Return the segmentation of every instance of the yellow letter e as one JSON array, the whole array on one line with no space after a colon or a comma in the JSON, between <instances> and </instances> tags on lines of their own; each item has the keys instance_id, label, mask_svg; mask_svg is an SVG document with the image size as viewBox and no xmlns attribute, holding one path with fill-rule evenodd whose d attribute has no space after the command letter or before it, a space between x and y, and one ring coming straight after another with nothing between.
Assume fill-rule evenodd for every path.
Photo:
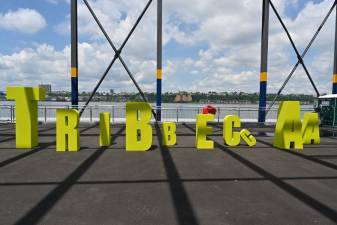
<instances>
[{"instance_id":1,"label":"yellow letter e","mask_svg":"<svg viewBox=\"0 0 337 225\"><path fill-rule=\"evenodd\" d=\"M199 114L197 115L196 126L196 145L197 149L207 149L211 150L214 149L214 142L210 140L207 140L207 135L208 135L212 134L213 130L212 127L208 126L207 127L207 122L215 120L214 119L214 115L212 114Z\"/></svg>"}]
</instances>

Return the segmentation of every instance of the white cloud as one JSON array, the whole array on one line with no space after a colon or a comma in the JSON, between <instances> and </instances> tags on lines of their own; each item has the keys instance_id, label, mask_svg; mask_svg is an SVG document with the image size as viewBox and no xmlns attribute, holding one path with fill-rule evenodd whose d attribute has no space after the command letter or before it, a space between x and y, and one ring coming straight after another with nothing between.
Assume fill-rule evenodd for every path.
<instances>
[{"instance_id":1,"label":"white cloud","mask_svg":"<svg viewBox=\"0 0 337 225\"><path fill-rule=\"evenodd\" d=\"M48 2L52 4L58 4L58 0L45 0Z\"/></svg>"},{"instance_id":2,"label":"white cloud","mask_svg":"<svg viewBox=\"0 0 337 225\"><path fill-rule=\"evenodd\" d=\"M66 46L62 51L58 51L49 45L43 44L32 48L27 48L15 53L11 55L0 55L0 72L2 79L0 83L2 87L17 85L26 86L36 86L41 83L50 83L54 89L70 90L70 47ZM79 71L80 91L91 91L103 73L113 56L109 48L105 45L83 43L79 43ZM134 73L135 79L143 85L145 91L153 91L155 83L153 70L155 72L155 62L152 60L145 61L134 58L126 59L127 64L132 66ZM121 90L136 91L130 81L127 74L122 67L119 62L116 62L102 86L103 89L107 89L112 88L116 90ZM169 70L169 67L164 70Z\"/></svg>"},{"instance_id":3,"label":"white cloud","mask_svg":"<svg viewBox=\"0 0 337 225\"><path fill-rule=\"evenodd\" d=\"M191 85L180 85L180 87L190 90L219 91L243 91L258 92L259 82L261 18L261 12L262 4L256 4L256 1L247 0L245 1L195 1L182 3L171 3L172 10L177 12L174 15L187 23L198 23L198 28L186 39L192 42L199 42L203 41L209 43L209 48L200 52L199 57L193 63L181 64L178 70L191 71L190 75L197 75ZM269 77L268 92L276 92L290 71L296 57L285 34L271 9L270 10L269 65ZM293 20L285 15L285 8L297 5L297 1L281 1L274 1L275 5L289 29L300 51L304 48L332 4L329 0L316 4L310 2L300 11L297 17ZM307 66L322 93L331 89L331 79L333 58L331 52L333 48L334 27L333 14L309 53L309 58L306 62ZM304 72L300 67L288 85L286 92L297 92L314 93ZM184 32L179 30L175 33ZM179 4L184 6L178 8Z\"/></svg>"},{"instance_id":4,"label":"white cloud","mask_svg":"<svg viewBox=\"0 0 337 225\"><path fill-rule=\"evenodd\" d=\"M5 13L4 14L0 13L0 28L7 30L14 31L31 34L35 33L39 31L45 27L47 23L43 16L40 13L33 9L25 9L21 8L15 11L9 11Z\"/></svg>"},{"instance_id":5,"label":"white cloud","mask_svg":"<svg viewBox=\"0 0 337 225\"><path fill-rule=\"evenodd\" d=\"M168 58L166 53L164 59L164 77L163 86L165 91L187 90L194 91L235 91L258 92L259 86L261 17L262 2L256 0L226 1L211 0L207 1L197 0L182 1L178 0L164 1L164 53L171 51L170 55L175 55L169 44L174 41L186 47L195 48L204 42L198 54ZM0 55L0 74L6 76L6 85L16 82L11 75L15 74L28 84L42 80L50 83L58 89L69 90L69 58L70 54L68 45L61 51L56 51L52 46L40 45L33 49L24 49L12 55ZM142 87L148 91L155 91L156 27L156 8L155 0L124 49L122 55ZM91 90L101 75L113 56L113 51L105 41L103 36L83 3L79 3L79 30L80 36L88 37L88 41L80 43L79 47L80 83L81 90ZM117 47L120 45L145 5L146 1L133 0L123 1L98 0L89 2ZM327 0L315 4L309 1L304 8L300 9L299 14L293 19L286 16L286 7L298 7L298 1L273 0L275 4L291 33L300 51L304 48L331 5L331 1ZM286 36L271 9L270 11L269 72L268 92L276 92L289 72L296 58ZM322 93L331 89L331 79L333 59L333 52L334 25L333 14L317 39L306 59L307 66ZM103 84L103 88L113 88L118 91L136 91L120 63L116 62L107 79ZM314 93L302 69L300 67L287 87L286 92L297 92ZM57 28L64 31L69 31L69 15Z\"/></svg>"},{"instance_id":6,"label":"white cloud","mask_svg":"<svg viewBox=\"0 0 337 225\"><path fill-rule=\"evenodd\" d=\"M45 0L48 2L52 4L56 4L55 5L59 3L68 2L69 4L70 0Z\"/></svg>"}]
</instances>

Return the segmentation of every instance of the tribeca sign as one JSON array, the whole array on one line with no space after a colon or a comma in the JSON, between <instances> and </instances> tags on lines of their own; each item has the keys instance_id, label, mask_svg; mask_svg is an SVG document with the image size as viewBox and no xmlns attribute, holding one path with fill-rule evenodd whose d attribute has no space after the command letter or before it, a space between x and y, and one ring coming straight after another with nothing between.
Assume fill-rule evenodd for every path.
<instances>
[{"instance_id":1,"label":"tribeca sign","mask_svg":"<svg viewBox=\"0 0 337 225\"><path fill-rule=\"evenodd\" d=\"M279 108L278 117L275 129L275 134L273 143L274 147L284 149L303 149L304 144L320 144L319 122L317 113L305 113L302 123L300 108L300 102L296 101L286 101L281 103ZM16 120L16 149L31 149L38 146L38 101L45 99L45 90L41 88L29 87L7 87L7 100L15 100ZM126 105L126 151L146 151L150 149L152 145L151 107L148 103L142 102L128 102ZM56 151L62 152L67 151L78 151L80 148L79 115L78 111L74 109L56 109ZM227 115L223 121L223 138L224 144L233 147L238 146L242 139L248 146L252 147L256 145L256 139L246 128L239 131L233 131L241 128L240 118L235 115ZM195 148L201 149L214 149L214 141L207 139L207 135L212 135L212 128L206 124L214 120L214 115L210 114L198 114L196 117L196 131ZM99 143L101 147L105 147L110 146L110 113L100 113L100 132ZM166 146L172 146L176 144L176 124L172 122L162 122L162 144Z\"/></svg>"}]
</instances>

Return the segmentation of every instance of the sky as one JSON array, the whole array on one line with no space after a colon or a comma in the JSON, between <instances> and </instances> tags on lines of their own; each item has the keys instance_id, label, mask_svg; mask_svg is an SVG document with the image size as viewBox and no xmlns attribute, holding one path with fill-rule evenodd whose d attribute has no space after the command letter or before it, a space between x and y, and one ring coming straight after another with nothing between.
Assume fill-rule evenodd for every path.
<instances>
[{"instance_id":1,"label":"sky","mask_svg":"<svg viewBox=\"0 0 337 225\"><path fill-rule=\"evenodd\" d=\"M262 0L189 0L185 1L175 0L163 0L163 92L185 91L246 92L254 93L259 91L259 80L261 41ZM36 86L42 83L51 84L53 90L70 90L70 0L0 0L0 91L4 91L7 86ZM113 51L92 18L82 0L78 0L79 64L79 91L91 92L114 55ZM156 92L156 15L157 1L153 1L148 11L123 51L122 56L144 91ZM272 0L289 30L299 51L302 52L332 5L333 0ZM89 2L117 48L121 44L148 0L89 0ZM304 61L318 88L321 93L331 93L332 85L332 75L336 12L334 11L306 56ZM296 56L286 35L271 8L270 15L268 69L268 93L276 93L296 62ZM137 92L118 60L104 81L99 91L105 91L113 89L117 92ZM300 66L283 93L296 93L315 94L313 89L303 70Z\"/></svg>"}]
</instances>

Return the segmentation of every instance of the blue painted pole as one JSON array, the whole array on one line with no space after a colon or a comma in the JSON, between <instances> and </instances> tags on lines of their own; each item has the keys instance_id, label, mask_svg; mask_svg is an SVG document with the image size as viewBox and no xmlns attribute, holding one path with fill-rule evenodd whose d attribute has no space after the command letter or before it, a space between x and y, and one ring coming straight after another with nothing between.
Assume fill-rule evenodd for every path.
<instances>
[{"instance_id":1,"label":"blue painted pole","mask_svg":"<svg viewBox=\"0 0 337 225\"><path fill-rule=\"evenodd\" d=\"M74 108L77 108L78 104L78 39L77 18L77 0L71 0L71 103Z\"/></svg>"},{"instance_id":2,"label":"blue painted pole","mask_svg":"<svg viewBox=\"0 0 337 225\"><path fill-rule=\"evenodd\" d=\"M333 94L337 94L337 7L336 5L336 9L335 26L335 40L334 57L334 63L333 76L332 80L333 84L332 91Z\"/></svg>"},{"instance_id":3,"label":"blue painted pole","mask_svg":"<svg viewBox=\"0 0 337 225\"><path fill-rule=\"evenodd\" d=\"M265 122L266 118L266 107L267 93L268 67L268 45L269 23L269 1L267 0L263 0L263 7L262 24L262 28L261 49L261 57L260 78L260 88L259 105L258 122L263 123Z\"/></svg>"},{"instance_id":4,"label":"blue painted pole","mask_svg":"<svg viewBox=\"0 0 337 225\"><path fill-rule=\"evenodd\" d=\"M162 0L158 0L157 11L157 73L157 86L156 105L157 106L156 119L157 121L161 121L161 115L162 95Z\"/></svg>"}]
</instances>

